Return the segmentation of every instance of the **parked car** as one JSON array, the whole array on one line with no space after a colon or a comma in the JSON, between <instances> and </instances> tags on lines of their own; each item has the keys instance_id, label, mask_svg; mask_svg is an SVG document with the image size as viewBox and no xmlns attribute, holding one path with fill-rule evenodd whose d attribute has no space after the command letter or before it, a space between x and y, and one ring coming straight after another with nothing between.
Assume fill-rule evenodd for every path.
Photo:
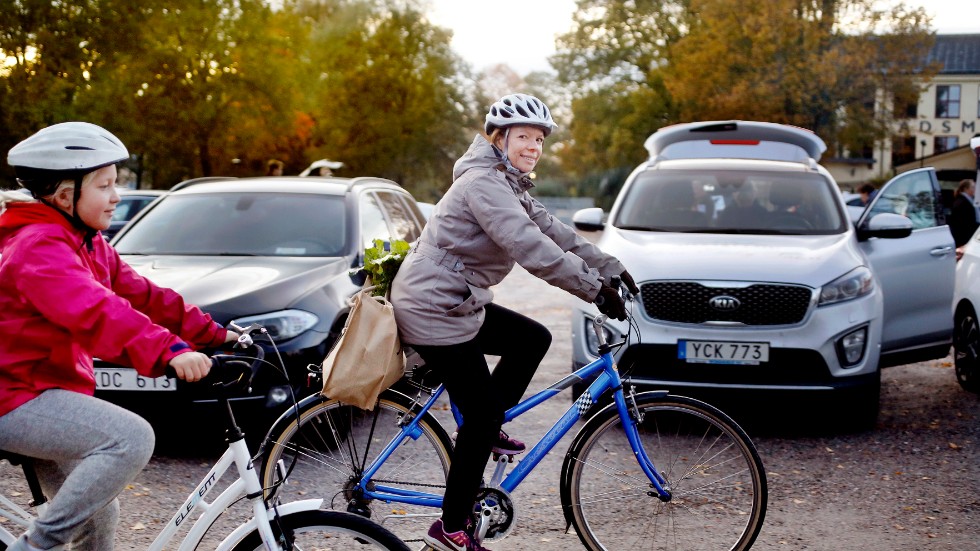
<instances>
[{"instance_id":1,"label":"parked car","mask_svg":"<svg viewBox=\"0 0 980 551\"><path fill-rule=\"evenodd\" d=\"M980 324L976 313L980 310L980 249L980 229L966 244L957 249L957 253L962 255L956 266L956 286L953 304L954 330L954 338L953 342L955 370L958 382L965 390L980 394ZM975 154L977 170L975 175L976 181L980 181L980 135L971 139L970 145Z\"/></svg>"},{"instance_id":2,"label":"parked car","mask_svg":"<svg viewBox=\"0 0 980 551\"><path fill-rule=\"evenodd\" d=\"M119 188L118 191L121 200L116 206L108 229L102 231L103 237L109 242L128 222L134 218L137 213L166 192L162 190L142 189L138 190L125 188Z\"/></svg>"},{"instance_id":3,"label":"parked car","mask_svg":"<svg viewBox=\"0 0 980 551\"><path fill-rule=\"evenodd\" d=\"M980 394L980 324L977 313L980 309L980 229L968 242L962 248L962 257L956 265L956 283L953 304L954 334L953 340L955 371L959 383L964 390Z\"/></svg>"},{"instance_id":4,"label":"parked car","mask_svg":"<svg viewBox=\"0 0 980 551\"><path fill-rule=\"evenodd\" d=\"M319 365L344 324L349 308L347 301L365 282L362 270L364 249L376 239L414 241L425 222L411 194L393 182L378 178L337 178L261 177L244 179L199 180L173 190L141 212L113 241L116 250L136 271L162 286L171 288L212 315L218 323L245 326L256 323L266 326L284 361L289 380L269 366L258 373L250 394L237 396L236 401L253 403L245 410L273 416L291 402L289 391L299 397L320 389L307 388L308 364ZM193 389L176 380L143 378L130 369L96 361L96 395L134 410L151 413L164 407L203 403ZM271 346L265 345L270 361L275 359Z\"/></svg>"},{"instance_id":5,"label":"parked car","mask_svg":"<svg viewBox=\"0 0 980 551\"><path fill-rule=\"evenodd\" d=\"M869 427L877 417L881 367L946 356L953 331L948 309L953 294L955 259L952 238L943 218L938 183L931 167L901 174L883 186L874 199L852 222L834 178L817 162L827 147L817 135L799 128L763 122L725 121L675 125L657 131L645 142L650 157L629 175L605 222L600 208L578 211L573 220L579 231L602 231L596 245L622 260L641 289L634 315L638 331L630 346L619 351L620 370L630 372L634 384L700 394L761 391L768 396L786 392L826 396L831 407L856 427ZM589 322L598 312L595 306L578 301L573 311L573 369L595 358L596 342ZM613 320L610 331L625 334L629 327Z\"/></svg>"}]
</instances>

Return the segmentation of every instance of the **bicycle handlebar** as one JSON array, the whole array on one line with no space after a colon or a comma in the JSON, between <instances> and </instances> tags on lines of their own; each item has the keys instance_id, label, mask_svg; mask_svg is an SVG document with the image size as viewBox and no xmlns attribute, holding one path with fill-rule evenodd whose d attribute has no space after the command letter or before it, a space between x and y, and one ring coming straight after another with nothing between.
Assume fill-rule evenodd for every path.
<instances>
[{"instance_id":1,"label":"bicycle handlebar","mask_svg":"<svg viewBox=\"0 0 980 551\"><path fill-rule=\"evenodd\" d=\"M222 389L243 388L249 388L254 377L259 367L264 361L265 353L264 349L252 340L251 333L258 331L265 332L261 326L254 324L246 328L232 326L240 335L233 348L241 349L240 354L228 353L216 353L211 355L211 368L207 376L190 384L205 384ZM173 367L168 365L165 370L165 375L169 378L176 378L176 373Z\"/></svg>"}]
</instances>

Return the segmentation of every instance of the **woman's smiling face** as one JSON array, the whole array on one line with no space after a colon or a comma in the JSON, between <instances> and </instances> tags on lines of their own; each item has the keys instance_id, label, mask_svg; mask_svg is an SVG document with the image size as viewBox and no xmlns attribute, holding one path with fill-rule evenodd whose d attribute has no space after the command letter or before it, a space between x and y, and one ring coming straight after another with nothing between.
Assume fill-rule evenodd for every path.
<instances>
[{"instance_id":1,"label":"woman's smiling face","mask_svg":"<svg viewBox=\"0 0 980 551\"><path fill-rule=\"evenodd\" d=\"M510 127L506 143L507 147L507 155L512 165L522 172L529 173L534 169L542 154L545 134L541 128L529 125L518 125Z\"/></svg>"}]
</instances>

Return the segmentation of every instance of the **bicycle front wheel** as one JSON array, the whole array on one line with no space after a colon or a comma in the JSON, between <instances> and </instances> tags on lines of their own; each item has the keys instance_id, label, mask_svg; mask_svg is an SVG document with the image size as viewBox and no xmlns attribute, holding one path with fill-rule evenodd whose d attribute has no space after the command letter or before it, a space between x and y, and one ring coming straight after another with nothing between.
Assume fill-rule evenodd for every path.
<instances>
[{"instance_id":1,"label":"bicycle front wheel","mask_svg":"<svg viewBox=\"0 0 980 551\"><path fill-rule=\"evenodd\" d=\"M409 547L388 530L365 518L352 514L336 511L303 511L281 516L279 523L273 522L273 531L277 538L286 535L292 543L292 549L303 550L346 550L351 549L366 550L409 551ZM236 551L254 551L266 549L257 530L246 535L232 550Z\"/></svg>"},{"instance_id":2,"label":"bicycle front wheel","mask_svg":"<svg viewBox=\"0 0 980 551\"><path fill-rule=\"evenodd\" d=\"M566 516L574 525L582 542L590 550L644 549L653 551L716 550L745 550L750 548L762 527L768 499L765 471L755 446L741 428L723 412L703 402L686 397L648 393L636 395L636 408L642 420L637 426L640 442L655 468L666 480L672 498L664 503L639 465L628 441L615 405L608 407L589 420L570 447L563 469L561 490Z\"/></svg>"},{"instance_id":3,"label":"bicycle front wheel","mask_svg":"<svg viewBox=\"0 0 980 551\"><path fill-rule=\"evenodd\" d=\"M280 499L285 502L313 497L325 498L326 508L354 512L378 522L407 542L420 541L441 511L437 508L382 502L367 498L357 488L364 472L392 440L398 436L413 414L408 411L413 401L397 391L389 390L383 393L374 411L367 411L319 396L310 397L303 401L299 416L288 412L269 430L260 473L263 486L268 488L277 481L276 465L281 460L286 469L296 461L286 483L279 491ZM411 491L443 495L450 462L452 444L449 436L436 419L428 413L419 420L418 431L404 440L384 462L367 486L381 484Z\"/></svg>"}]
</instances>

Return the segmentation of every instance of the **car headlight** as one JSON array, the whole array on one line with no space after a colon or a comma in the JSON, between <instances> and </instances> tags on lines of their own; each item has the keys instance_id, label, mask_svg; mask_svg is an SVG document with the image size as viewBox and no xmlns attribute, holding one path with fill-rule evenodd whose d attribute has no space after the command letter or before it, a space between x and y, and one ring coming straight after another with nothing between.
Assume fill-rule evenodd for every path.
<instances>
[{"instance_id":1,"label":"car headlight","mask_svg":"<svg viewBox=\"0 0 980 551\"><path fill-rule=\"evenodd\" d=\"M586 351L593 357L598 358L599 355L598 350L599 342L594 329L593 319L586 316L584 319L584 332L586 343ZM611 343L615 341L616 335L604 324L601 328L604 334L607 343Z\"/></svg>"},{"instance_id":2,"label":"car headlight","mask_svg":"<svg viewBox=\"0 0 980 551\"><path fill-rule=\"evenodd\" d=\"M263 326L268 332L269 337L278 343L295 337L315 326L318 321L318 317L311 313L299 310L285 310L240 318L231 321L236 325L245 327L254 323Z\"/></svg>"},{"instance_id":3,"label":"car headlight","mask_svg":"<svg viewBox=\"0 0 980 551\"><path fill-rule=\"evenodd\" d=\"M821 287L818 306L824 306L850 300L870 294L874 288L874 282L872 274L868 268L861 266Z\"/></svg>"}]
</instances>

